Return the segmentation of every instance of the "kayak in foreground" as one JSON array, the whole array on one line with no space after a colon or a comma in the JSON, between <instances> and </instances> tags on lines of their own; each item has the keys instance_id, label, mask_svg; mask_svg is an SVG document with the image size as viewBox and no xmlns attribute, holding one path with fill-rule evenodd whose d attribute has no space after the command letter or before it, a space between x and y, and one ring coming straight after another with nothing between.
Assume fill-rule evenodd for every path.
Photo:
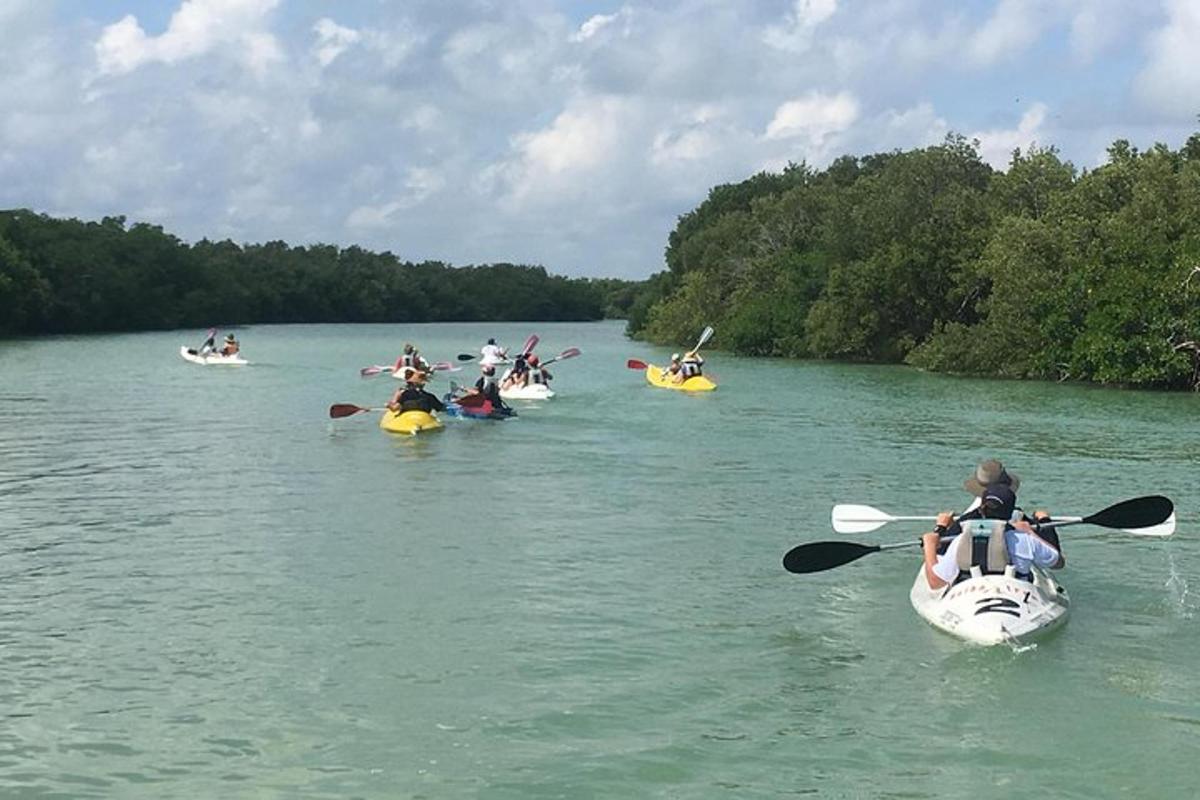
<instances>
[{"instance_id":1,"label":"kayak in foreground","mask_svg":"<svg viewBox=\"0 0 1200 800\"><path fill-rule=\"evenodd\" d=\"M675 382L671 376L663 378L663 369L652 364L648 364L646 370L646 379L651 385L661 388L692 392L714 391L718 386L712 381L703 375L691 377L681 382Z\"/></svg>"},{"instance_id":2,"label":"kayak in foreground","mask_svg":"<svg viewBox=\"0 0 1200 800\"><path fill-rule=\"evenodd\" d=\"M1056 628L1066 621L1069 610L1069 600L1065 589L1040 568L1032 567L1033 582L1017 577L1009 564L1003 574L982 574L977 567L972 568L971 576L948 587L930 590L923 568L918 572L910 594L910 600L917 613L934 627L974 644L991 645L1026 641Z\"/></svg>"},{"instance_id":3,"label":"kayak in foreground","mask_svg":"<svg viewBox=\"0 0 1200 800\"><path fill-rule=\"evenodd\" d=\"M555 396L555 392L549 388L547 384L537 384L531 383L524 387L516 386L500 390L500 396L504 399L533 400L540 400L549 399Z\"/></svg>"},{"instance_id":4,"label":"kayak in foreground","mask_svg":"<svg viewBox=\"0 0 1200 800\"><path fill-rule=\"evenodd\" d=\"M225 356L215 352L203 355L194 349L181 345L180 352L181 357L190 362L203 365L220 365L239 366L246 365L250 363L238 354Z\"/></svg>"},{"instance_id":5,"label":"kayak in foreground","mask_svg":"<svg viewBox=\"0 0 1200 800\"><path fill-rule=\"evenodd\" d=\"M1065 590L1048 572L1031 564L1029 576L1019 578L1006 550L1003 524L987 520L963 520L964 534L973 538L962 543L958 579L948 586L930 589L923 564L919 570L910 593L910 601L920 616L935 627L971 643L982 645L1009 644L1026 640L1054 629L1066 621L1069 610L1069 600Z\"/></svg>"},{"instance_id":6,"label":"kayak in foreground","mask_svg":"<svg viewBox=\"0 0 1200 800\"><path fill-rule=\"evenodd\" d=\"M450 395L446 395L444 401L446 408L446 414L451 417L465 419L500 420L516 416L515 410L508 408L496 408L488 401L476 406L463 406L456 402Z\"/></svg>"},{"instance_id":7,"label":"kayak in foreground","mask_svg":"<svg viewBox=\"0 0 1200 800\"><path fill-rule=\"evenodd\" d=\"M398 414L390 410L386 410L382 416L380 422L381 429L393 433L412 435L422 432L443 429L443 424L429 412L418 410L405 411Z\"/></svg>"}]
</instances>

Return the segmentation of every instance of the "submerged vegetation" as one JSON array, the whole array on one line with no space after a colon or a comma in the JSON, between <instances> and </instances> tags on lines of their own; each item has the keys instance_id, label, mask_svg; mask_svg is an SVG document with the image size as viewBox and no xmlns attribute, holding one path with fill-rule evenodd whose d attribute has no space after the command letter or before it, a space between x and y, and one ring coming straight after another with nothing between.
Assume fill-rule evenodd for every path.
<instances>
[{"instance_id":1,"label":"submerged vegetation","mask_svg":"<svg viewBox=\"0 0 1200 800\"><path fill-rule=\"evenodd\" d=\"M107 217L99 222L57 219L23 210L0 211L0 335L156 329L254 323L587 320L625 316L636 284L628 281L573 279L548 274L543 267L500 264L456 268L441 262L405 263L392 254L322 245L292 247L282 242L249 245L203 240L190 246L155 225L127 225L124 217Z\"/></svg>"},{"instance_id":2,"label":"submerged vegetation","mask_svg":"<svg viewBox=\"0 0 1200 800\"><path fill-rule=\"evenodd\" d=\"M1111 145L1105 165L1080 172L1050 147L1014 152L1007 171L995 171L980 159L976 144L954 135L932 148L837 159L825 171L792 164L780 174L760 173L738 184L717 186L697 208L682 216L668 239L667 270L651 278L629 311L630 333L656 342L685 343L707 324L716 325L720 347L743 354L904 363L943 372L1171 388L1200 388L1200 135L1193 135L1178 152L1160 144L1142 153L1123 140Z\"/></svg>"}]
</instances>

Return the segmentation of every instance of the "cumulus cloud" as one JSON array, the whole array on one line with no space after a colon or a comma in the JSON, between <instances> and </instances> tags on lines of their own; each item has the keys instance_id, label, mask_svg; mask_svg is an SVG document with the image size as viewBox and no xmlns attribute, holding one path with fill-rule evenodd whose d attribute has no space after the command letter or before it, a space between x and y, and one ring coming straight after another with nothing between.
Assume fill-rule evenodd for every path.
<instances>
[{"instance_id":1,"label":"cumulus cloud","mask_svg":"<svg viewBox=\"0 0 1200 800\"><path fill-rule=\"evenodd\" d=\"M1181 121L1194 118L1200 110L1200 46L1200 5L1192 0L1165 0L1168 17L1165 25L1154 32L1148 43L1149 61L1136 79L1136 90L1142 102L1149 108L1161 114Z\"/></svg>"},{"instance_id":2,"label":"cumulus cloud","mask_svg":"<svg viewBox=\"0 0 1200 800\"><path fill-rule=\"evenodd\" d=\"M245 63L253 69L259 70L280 57L281 52L273 36L258 29L280 0L186 0L172 17L165 32L158 36L148 36L134 15L127 15L116 23L105 28L95 47L98 69L102 75L121 75L132 71L147 63L158 62L169 64L200 56L219 46L233 44L242 49Z\"/></svg>"},{"instance_id":3,"label":"cumulus cloud","mask_svg":"<svg viewBox=\"0 0 1200 800\"><path fill-rule=\"evenodd\" d=\"M791 10L783 24L768 26L763 35L763 41L767 44L785 51L800 53L809 48L815 29L826 20L833 16L837 9L837 0L794 0Z\"/></svg>"},{"instance_id":4,"label":"cumulus cloud","mask_svg":"<svg viewBox=\"0 0 1200 800\"><path fill-rule=\"evenodd\" d=\"M970 138L980 140L980 156L995 168L1006 169L1011 159L1011 155L1014 150L1020 148L1024 150L1038 142L1047 114L1047 108L1045 104L1038 102L1022 115L1015 129L998 129L978 131L971 134Z\"/></svg>"},{"instance_id":5,"label":"cumulus cloud","mask_svg":"<svg viewBox=\"0 0 1200 800\"><path fill-rule=\"evenodd\" d=\"M626 33L628 33L628 26L631 15L627 7L616 13L605 15L595 15L587 20L569 37L571 42L583 42L595 37L602 31L610 28L618 21L624 19L626 24Z\"/></svg>"},{"instance_id":6,"label":"cumulus cloud","mask_svg":"<svg viewBox=\"0 0 1200 800\"><path fill-rule=\"evenodd\" d=\"M1048 9L1045 4L1036 0L1000 0L991 16L982 27L972 34L966 44L968 56L975 65L986 66L1002 60L1019 56L1039 38L1042 25L1048 14Z\"/></svg>"},{"instance_id":7,"label":"cumulus cloud","mask_svg":"<svg viewBox=\"0 0 1200 800\"><path fill-rule=\"evenodd\" d=\"M787 101L778 107L764 134L766 140L790 139L800 137L815 145L820 145L832 134L840 132L852 125L859 115L859 104L853 95L844 91L832 96L814 91L800 98Z\"/></svg>"},{"instance_id":8,"label":"cumulus cloud","mask_svg":"<svg viewBox=\"0 0 1200 800\"><path fill-rule=\"evenodd\" d=\"M328 66L344 51L361 40L361 34L356 30L339 25L329 18L322 18L315 24L313 29L317 36L317 40L314 51L318 61L322 67Z\"/></svg>"}]
</instances>

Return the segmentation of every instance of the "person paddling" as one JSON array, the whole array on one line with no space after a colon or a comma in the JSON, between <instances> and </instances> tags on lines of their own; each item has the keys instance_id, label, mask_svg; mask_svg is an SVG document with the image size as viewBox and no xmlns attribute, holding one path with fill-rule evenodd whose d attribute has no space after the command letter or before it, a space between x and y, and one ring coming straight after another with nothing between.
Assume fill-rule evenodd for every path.
<instances>
[{"instance_id":1,"label":"person paddling","mask_svg":"<svg viewBox=\"0 0 1200 800\"><path fill-rule=\"evenodd\" d=\"M397 360L393 368L393 372L400 372L408 367L417 370L426 375L431 372L431 368L429 364L419 353L416 347L411 343L405 343L402 354Z\"/></svg>"},{"instance_id":2,"label":"person paddling","mask_svg":"<svg viewBox=\"0 0 1200 800\"><path fill-rule=\"evenodd\" d=\"M446 406L434 395L426 391L423 387L425 380L424 373L415 367L406 367L404 372L405 386L396 390L386 407L398 414L407 411L423 411L430 414L433 410L444 411Z\"/></svg>"},{"instance_id":3,"label":"person paddling","mask_svg":"<svg viewBox=\"0 0 1200 800\"><path fill-rule=\"evenodd\" d=\"M1050 521L1050 516L1044 511L1035 512L1035 524L1021 518L1016 507L1016 495L1010 484L999 483L986 486L981 494L980 519L993 520L1001 525L1008 562L1012 564L1017 577L1032 581L1032 567L1056 569L1065 566L1065 558L1057 547L1049 541L1047 535L1052 529L1041 531L1036 524ZM943 552L939 553L942 537L950 533L950 526L955 523L952 512L944 511L939 514L934 529L922 536L924 570L927 584L932 591L955 583L960 577L959 548L973 546L973 535L964 531L953 537Z\"/></svg>"},{"instance_id":4,"label":"person paddling","mask_svg":"<svg viewBox=\"0 0 1200 800\"><path fill-rule=\"evenodd\" d=\"M207 338L199 350L199 355L207 355L216 351L215 338L216 329L210 329Z\"/></svg>"},{"instance_id":5,"label":"person paddling","mask_svg":"<svg viewBox=\"0 0 1200 800\"><path fill-rule=\"evenodd\" d=\"M704 361L697 351L693 350L686 353L680 361L680 371L682 375L682 380L686 380L693 377L698 377L702 375L702 368Z\"/></svg>"},{"instance_id":6,"label":"person paddling","mask_svg":"<svg viewBox=\"0 0 1200 800\"><path fill-rule=\"evenodd\" d=\"M523 353L516 357L512 366L504 375L501 380L501 387L505 389L527 386L529 381L529 367L528 362L529 354Z\"/></svg>"},{"instance_id":7,"label":"person paddling","mask_svg":"<svg viewBox=\"0 0 1200 800\"><path fill-rule=\"evenodd\" d=\"M529 367L528 378L528 383L539 384L549 387L549 383L553 378L552 374L542 366L538 356L530 354L527 362Z\"/></svg>"},{"instance_id":8,"label":"person paddling","mask_svg":"<svg viewBox=\"0 0 1200 800\"><path fill-rule=\"evenodd\" d=\"M240 350L240 346L234 334L230 333L225 337L224 344L220 352L220 355L228 357L238 354Z\"/></svg>"},{"instance_id":9,"label":"person paddling","mask_svg":"<svg viewBox=\"0 0 1200 800\"><path fill-rule=\"evenodd\" d=\"M670 359L670 363L661 371L661 379L666 380L669 376L675 384L683 381L681 358L679 353L673 353Z\"/></svg>"},{"instance_id":10,"label":"person paddling","mask_svg":"<svg viewBox=\"0 0 1200 800\"><path fill-rule=\"evenodd\" d=\"M474 388L468 393L481 395L492 404L493 409L504 411L509 409L501 397L499 384L495 376L495 366L484 363L481 367L481 376L476 382Z\"/></svg>"},{"instance_id":11,"label":"person paddling","mask_svg":"<svg viewBox=\"0 0 1200 800\"><path fill-rule=\"evenodd\" d=\"M507 362L507 350L498 346L494 338L489 338L481 350L481 365L494 365Z\"/></svg>"}]
</instances>

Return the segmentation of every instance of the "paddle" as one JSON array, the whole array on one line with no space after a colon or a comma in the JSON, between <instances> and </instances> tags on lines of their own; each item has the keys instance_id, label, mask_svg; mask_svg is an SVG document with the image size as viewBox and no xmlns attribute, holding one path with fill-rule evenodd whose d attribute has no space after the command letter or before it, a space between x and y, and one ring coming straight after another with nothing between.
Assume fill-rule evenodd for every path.
<instances>
[{"instance_id":1,"label":"paddle","mask_svg":"<svg viewBox=\"0 0 1200 800\"><path fill-rule=\"evenodd\" d=\"M576 347L571 347L552 358L546 361L540 363L540 368L555 362L572 358L581 355L581 350Z\"/></svg>"},{"instance_id":2,"label":"paddle","mask_svg":"<svg viewBox=\"0 0 1200 800\"><path fill-rule=\"evenodd\" d=\"M1135 535L1164 537L1171 535L1176 529L1172 502L1164 496L1145 496L1120 502L1087 517L1066 517L1038 526L1044 528L1076 524L1092 524L1122 531ZM850 504L840 504L834 506L831 516L832 526L837 533L863 533L875 530L890 522L899 521L936 521L934 516L894 516L870 506Z\"/></svg>"},{"instance_id":3,"label":"paddle","mask_svg":"<svg viewBox=\"0 0 1200 800\"><path fill-rule=\"evenodd\" d=\"M526 341L521 352L521 357L527 357L536 346L539 341L539 337L535 334L531 334Z\"/></svg>"},{"instance_id":4,"label":"paddle","mask_svg":"<svg viewBox=\"0 0 1200 800\"><path fill-rule=\"evenodd\" d=\"M457 355L457 360L462 361L470 361L476 358L474 354L461 353Z\"/></svg>"},{"instance_id":5,"label":"paddle","mask_svg":"<svg viewBox=\"0 0 1200 800\"><path fill-rule=\"evenodd\" d=\"M396 371L393 366L385 365L374 365L360 369L360 376L365 377L373 377L384 372L395 374ZM457 367L448 362L438 362L429 366L431 372L440 371L445 371L454 372L461 371L461 367Z\"/></svg>"},{"instance_id":6,"label":"paddle","mask_svg":"<svg viewBox=\"0 0 1200 800\"><path fill-rule=\"evenodd\" d=\"M647 369L649 365L645 362L635 359L628 359L626 364L627 368L637 370L643 370Z\"/></svg>"},{"instance_id":7,"label":"paddle","mask_svg":"<svg viewBox=\"0 0 1200 800\"><path fill-rule=\"evenodd\" d=\"M348 417L363 412L378 411L383 409L370 407L361 407L353 404L343 403L330 405L329 416L334 419Z\"/></svg>"},{"instance_id":8,"label":"paddle","mask_svg":"<svg viewBox=\"0 0 1200 800\"><path fill-rule=\"evenodd\" d=\"M801 574L825 571L854 561L869 554L882 551L922 545L920 540L881 545L866 545L849 542L835 541L820 541L798 545L787 552L783 558L783 566L789 572Z\"/></svg>"},{"instance_id":9,"label":"paddle","mask_svg":"<svg viewBox=\"0 0 1200 800\"><path fill-rule=\"evenodd\" d=\"M1169 536L1174 530L1174 513L1172 501L1162 495L1135 498L1117 503L1086 517L1057 520L1036 525L1040 529L1076 524L1090 524L1122 531L1136 535ZM793 573L807 573L823 571L851 562L871 553L921 545L921 540L882 545L865 545L849 542L827 541L808 543L796 546L786 553L783 559L784 568Z\"/></svg>"},{"instance_id":10,"label":"paddle","mask_svg":"<svg viewBox=\"0 0 1200 800\"><path fill-rule=\"evenodd\" d=\"M697 353L702 346L713 336L714 330L711 326L707 326L702 332L702 333L694 348L687 352L693 354Z\"/></svg>"}]
</instances>

